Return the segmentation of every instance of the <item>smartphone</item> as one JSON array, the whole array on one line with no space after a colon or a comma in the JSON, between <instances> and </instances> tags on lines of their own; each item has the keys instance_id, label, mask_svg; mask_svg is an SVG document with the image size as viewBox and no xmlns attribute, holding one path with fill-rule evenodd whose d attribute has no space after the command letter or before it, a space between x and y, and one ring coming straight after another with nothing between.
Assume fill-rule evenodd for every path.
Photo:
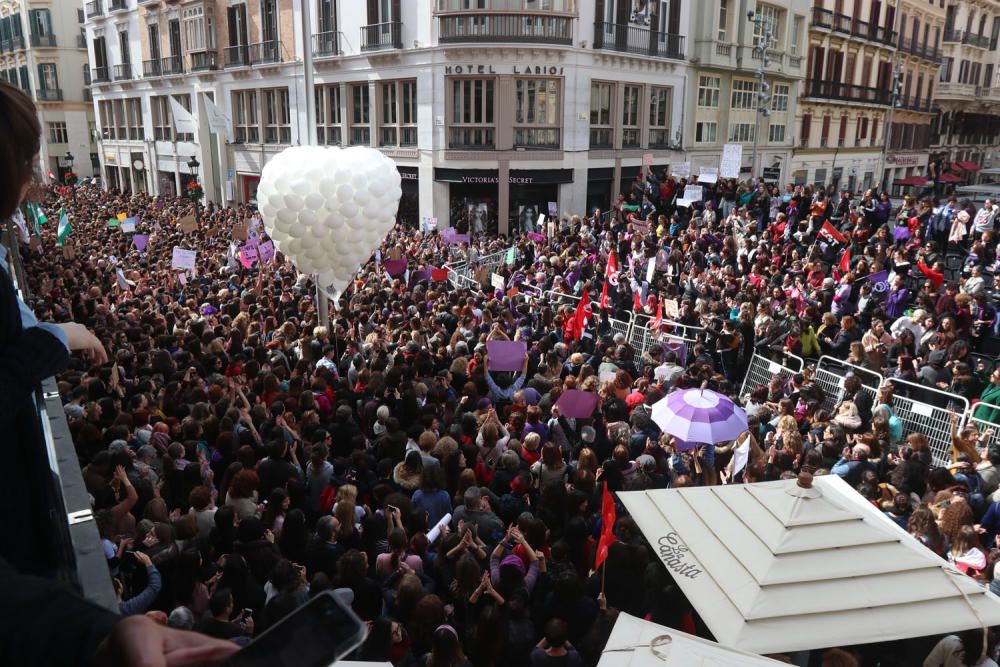
<instances>
[{"instance_id":1,"label":"smartphone","mask_svg":"<svg viewBox=\"0 0 1000 667\"><path fill-rule=\"evenodd\" d=\"M268 629L224 663L226 667L326 667L341 659L363 643L366 633L365 626L352 610L330 591L324 591Z\"/></svg>"}]
</instances>

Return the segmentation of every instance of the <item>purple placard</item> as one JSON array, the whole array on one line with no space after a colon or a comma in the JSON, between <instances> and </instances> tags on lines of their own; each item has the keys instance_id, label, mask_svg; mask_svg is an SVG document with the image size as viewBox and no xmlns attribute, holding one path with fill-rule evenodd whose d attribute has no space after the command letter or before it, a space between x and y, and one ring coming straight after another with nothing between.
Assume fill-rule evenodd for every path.
<instances>
[{"instance_id":1,"label":"purple placard","mask_svg":"<svg viewBox=\"0 0 1000 667\"><path fill-rule=\"evenodd\" d=\"M529 232L527 235L529 239L535 241L544 242L547 240L544 235L536 232Z\"/></svg>"},{"instance_id":2,"label":"purple placard","mask_svg":"<svg viewBox=\"0 0 1000 667\"><path fill-rule=\"evenodd\" d=\"M687 364L688 347L686 341L667 339L662 345L664 352L673 351L677 356L677 364L684 368Z\"/></svg>"},{"instance_id":3,"label":"purple placard","mask_svg":"<svg viewBox=\"0 0 1000 667\"><path fill-rule=\"evenodd\" d=\"M397 260L384 260L384 267L387 273L391 276L398 276L403 274L407 268L407 260L403 259Z\"/></svg>"},{"instance_id":4,"label":"purple placard","mask_svg":"<svg viewBox=\"0 0 1000 667\"><path fill-rule=\"evenodd\" d=\"M145 250L149 239L149 235L141 234L135 234L133 237L133 243L137 250L142 254Z\"/></svg>"},{"instance_id":5,"label":"purple placard","mask_svg":"<svg viewBox=\"0 0 1000 667\"><path fill-rule=\"evenodd\" d=\"M258 250L261 261L266 263L272 261L275 255L275 251L273 242L269 240L259 245Z\"/></svg>"},{"instance_id":6,"label":"purple placard","mask_svg":"<svg viewBox=\"0 0 1000 667\"><path fill-rule=\"evenodd\" d=\"M560 412L565 416L571 418L588 418L593 416L594 409L597 407L599 399L598 395L593 393L579 390L566 390L558 400L555 406L559 408Z\"/></svg>"},{"instance_id":7,"label":"purple placard","mask_svg":"<svg viewBox=\"0 0 1000 667\"><path fill-rule=\"evenodd\" d=\"M499 340L487 342L487 350L489 357L489 371L518 371L522 370L527 353L527 345L525 341L510 341Z\"/></svg>"}]
</instances>

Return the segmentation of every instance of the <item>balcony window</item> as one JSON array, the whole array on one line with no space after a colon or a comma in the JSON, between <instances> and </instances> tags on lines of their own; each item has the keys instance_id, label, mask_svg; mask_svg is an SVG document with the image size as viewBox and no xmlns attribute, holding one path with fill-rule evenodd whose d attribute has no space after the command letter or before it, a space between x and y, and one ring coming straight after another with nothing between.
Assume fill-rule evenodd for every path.
<instances>
[{"instance_id":1,"label":"balcony window","mask_svg":"<svg viewBox=\"0 0 1000 667\"><path fill-rule=\"evenodd\" d=\"M154 133L154 140L161 141L171 141L173 137L173 128L169 108L169 96L154 96L150 98L152 122Z\"/></svg>"},{"instance_id":2,"label":"balcony window","mask_svg":"<svg viewBox=\"0 0 1000 667\"><path fill-rule=\"evenodd\" d=\"M350 145L370 145L370 91L367 83L351 85L351 122Z\"/></svg>"},{"instance_id":3,"label":"balcony window","mask_svg":"<svg viewBox=\"0 0 1000 667\"><path fill-rule=\"evenodd\" d=\"M717 38L719 42L727 42L728 26L729 3L728 0L720 0L717 27Z\"/></svg>"},{"instance_id":4,"label":"balcony window","mask_svg":"<svg viewBox=\"0 0 1000 667\"><path fill-rule=\"evenodd\" d=\"M696 143L716 143L717 139L717 122L711 121L700 121L696 123L695 134L695 139Z\"/></svg>"},{"instance_id":5,"label":"balcony window","mask_svg":"<svg viewBox=\"0 0 1000 667\"><path fill-rule=\"evenodd\" d=\"M770 143L783 143L785 140L786 126L783 124L771 124L769 127L768 139Z\"/></svg>"},{"instance_id":6,"label":"balcony window","mask_svg":"<svg viewBox=\"0 0 1000 667\"><path fill-rule=\"evenodd\" d=\"M781 111L787 111L790 91L790 86L785 84L773 84L772 89L771 110L776 112Z\"/></svg>"},{"instance_id":7,"label":"balcony window","mask_svg":"<svg viewBox=\"0 0 1000 667\"><path fill-rule=\"evenodd\" d=\"M416 123L417 113L416 80L409 81L387 82L381 84L382 116L380 126L380 146L416 146Z\"/></svg>"},{"instance_id":8,"label":"balcony window","mask_svg":"<svg viewBox=\"0 0 1000 667\"><path fill-rule=\"evenodd\" d=\"M343 144L342 129L341 89L339 84L317 87L317 140L320 145L339 145Z\"/></svg>"},{"instance_id":9,"label":"balcony window","mask_svg":"<svg viewBox=\"0 0 1000 667\"><path fill-rule=\"evenodd\" d=\"M64 122L47 122L48 130L49 142L56 144L64 144L68 143L68 133L67 124Z\"/></svg>"},{"instance_id":10,"label":"balcony window","mask_svg":"<svg viewBox=\"0 0 1000 667\"><path fill-rule=\"evenodd\" d=\"M515 147L536 148L556 148L560 147L561 107L560 100L561 80L557 79L516 79L515 84L515 110L514 143Z\"/></svg>"},{"instance_id":11,"label":"balcony window","mask_svg":"<svg viewBox=\"0 0 1000 667\"><path fill-rule=\"evenodd\" d=\"M125 107L129 140L140 141L144 139L143 115L141 105L141 100L137 98L131 98L126 100L126 107Z\"/></svg>"},{"instance_id":12,"label":"balcony window","mask_svg":"<svg viewBox=\"0 0 1000 667\"><path fill-rule=\"evenodd\" d=\"M670 114L671 88L653 87L650 92L649 135L648 143L650 147L668 147L670 142L670 130L669 126Z\"/></svg>"},{"instance_id":13,"label":"balcony window","mask_svg":"<svg viewBox=\"0 0 1000 667\"><path fill-rule=\"evenodd\" d=\"M264 144L291 144L291 129L288 88L276 88L263 91L264 131Z\"/></svg>"},{"instance_id":14,"label":"balcony window","mask_svg":"<svg viewBox=\"0 0 1000 667\"><path fill-rule=\"evenodd\" d=\"M728 139L729 142L747 143L754 141L755 131L755 123L735 122L730 124Z\"/></svg>"},{"instance_id":15,"label":"balcony window","mask_svg":"<svg viewBox=\"0 0 1000 667\"><path fill-rule=\"evenodd\" d=\"M759 45L766 32L771 32L771 39L766 48L774 48L779 41L780 33L780 27L783 22L783 17L784 11L780 8L764 4L757 4L756 17L753 23L753 32L754 46Z\"/></svg>"},{"instance_id":16,"label":"balcony window","mask_svg":"<svg viewBox=\"0 0 1000 667\"><path fill-rule=\"evenodd\" d=\"M613 147L612 110L612 104L614 84L603 82L592 82L591 87L590 120L590 149L607 149Z\"/></svg>"},{"instance_id":17,"label":"balcony window","mask_svg":"<svg viewBox=\"0 0 1000 667\"><path fill-rule=\"evenodd\" d=\"M174 98L180 106L190 113L192 111L191 100L191 96L188 94L178 94L173 96ZM181 142L181 141L192 142L194 141L194 133L176 131L176 121L174 127L176 135L176 141Z\"/></svg>"},{"instance_id":18,"label":"balcony window","mask_svg":"<svg viewBox=\"0 0 1000 667\"><path fill-rule=\"evenodd\" d=\"M758 87L758 83L755 81L734 79L732 83L731 108L734 110L742 110L753 111L757 109Z\"/></svg>"},{"instance_id":19,"label":"balcony window","mask_svg":"<svg viewBox=\"0 0 1000 667\"><path fill-rule=\"evenodd\" d=\"M116 136L118 140L126 140L128 136L127 133L127 121L125 111L124 99L112 100L112 108L114 124L116 128Z\"/></svg>"},{"instance_id":20,"label":"balcony window","mask_svg":"<svg viewBox=\"0 0 1000 667\"><path fill-rule=\"evenodd\" d=\"M98 116L100 121L100 125L102 129L102 137L106 140L114 140L116 137L112 104L110 100L104 100L98 102Z\"/></svg>"},{"instance_id":21,"label":"balcony window","mask_svg":"<svg viewBox=\"0 0 1000 667\"><path fill-rule=\"evenodd\" d=\"M458 149L468 148L483 149L491 149L495 147L495 79L474 79L452 78L450 87L450 110L448 121L449 148Z\"/></svg>"},{"instance_id":22,"label":"balcony window","mask_svg":"<svg viewBox=\"0 0 1000 667\"><path fill-rule=\"evenodd\" d=\"M40 63L38 66L39 86L41 90L50 90L54 91L59 89L59 84L56 63Z\"/></svg>"},{"instance_id":23,"label":"balcony window","mask_svg":"<svg viewBox=\"0 0 1000 667\"><path fill-rule=\"evenodd\" d=\"M214 12L211 7L207 8L202 5L196 5L183 8L182 15L183 29L187 52L201 52L215 49L215 35Z\"/></svg>"},{"instance_id":24,"label":"balcony window","mask_svg":"<svg viewBox=\"0 0 1000 667\"><path fill-rule=\"evenodd\" d=\"M698 93L698 107L705 108L718 108L719 104L721 80L720 77L710 76L699 76Z\"/></svg>"},{"instance_id":25,"label":"balcony window","mask_svg":"<svg viewBox=\"0 0 1000 667\"><path fill-rule=\"evenodd\" d=\"M255 144L260 143L260 132L257 90L242 90L233 93L233 104L234 112L233 117L236 142L241 143Z\"/></svg>"}]
</instances>

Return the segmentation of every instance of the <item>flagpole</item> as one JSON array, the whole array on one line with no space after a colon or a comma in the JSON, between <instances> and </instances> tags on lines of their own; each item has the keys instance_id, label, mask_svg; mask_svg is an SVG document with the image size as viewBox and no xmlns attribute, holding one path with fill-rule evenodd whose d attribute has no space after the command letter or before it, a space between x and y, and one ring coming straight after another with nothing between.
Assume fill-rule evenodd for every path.
<instances>
[{"instance_id":1,"label":"flagpole","mask_svg":"<svg viewBox=\"0 0 1000 667\"><path fill-rule=\"evenodd\" d=\"M601 566L601 594L604 595L605 591L605 579L607 563L606 558Z\"/></svg>"}]
</instances>

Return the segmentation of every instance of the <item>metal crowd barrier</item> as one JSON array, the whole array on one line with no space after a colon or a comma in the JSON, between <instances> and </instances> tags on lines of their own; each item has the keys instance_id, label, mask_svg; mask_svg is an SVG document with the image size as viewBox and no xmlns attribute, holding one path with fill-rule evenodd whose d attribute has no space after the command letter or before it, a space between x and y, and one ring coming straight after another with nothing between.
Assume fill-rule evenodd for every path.
<instances>
[{"instance_id":1,"label":"metal crowd barrier","mask_svg":"<svg viewBox=\"0 0 1000 667\"><path fill-rule=\"evenodd\" d=\"M822 356L817 362L814 381L821 386L825 394L823 408L831 412L844 396L844 378L848 372L852 372L862 383L862 390L871 395L873 406L876 402L878 390L885 379L878 373L830 356Z\"/></svg>"},{"instance_id":2,"label":"metal crowd barrier","mask_svg":"<svg viewBox=\"0 0 1000 667\"><path fill-rule=\"evenodd\" d=\"M772 379L779 377L784 381L791 379L794 375L801 372L804 366L803 359L791 354L784 354L783 364L756 353L754 353L748 368L740 393L745 402L753 390L760 386L768 386Z\"/></svg>"},{"instance_id":3,"label":"metal crowd barrier","mask_svg":"<svg viewBox=\"0 0 1000 667\"><path fill-rule=\"evenodd\" d=\"M979 402L971 407L966 420L966 424L971 424L976 426L982 435L989 434L986 440L989 446L1000 447L1000 406L995 405L983 402ZM995 418L989 420L987 416Z\"/></svg>"},{"instance_id":4,"label":"metal crowd barrier","mask_svg":"<svg viewBox=\"0 0 1000 667\"><path fill-rule=\"evenodd\" d=\"M950 461L950 449L952 442L952 413L957 413L959 417L958 428L962 427L968 415L969 402L963 397L926 386L894 378L885 380L894 386L893 410L903 423L904 435L913 432L920 432L927 438L936 465L947 465Z\"/></svg>"}]
</instances>

